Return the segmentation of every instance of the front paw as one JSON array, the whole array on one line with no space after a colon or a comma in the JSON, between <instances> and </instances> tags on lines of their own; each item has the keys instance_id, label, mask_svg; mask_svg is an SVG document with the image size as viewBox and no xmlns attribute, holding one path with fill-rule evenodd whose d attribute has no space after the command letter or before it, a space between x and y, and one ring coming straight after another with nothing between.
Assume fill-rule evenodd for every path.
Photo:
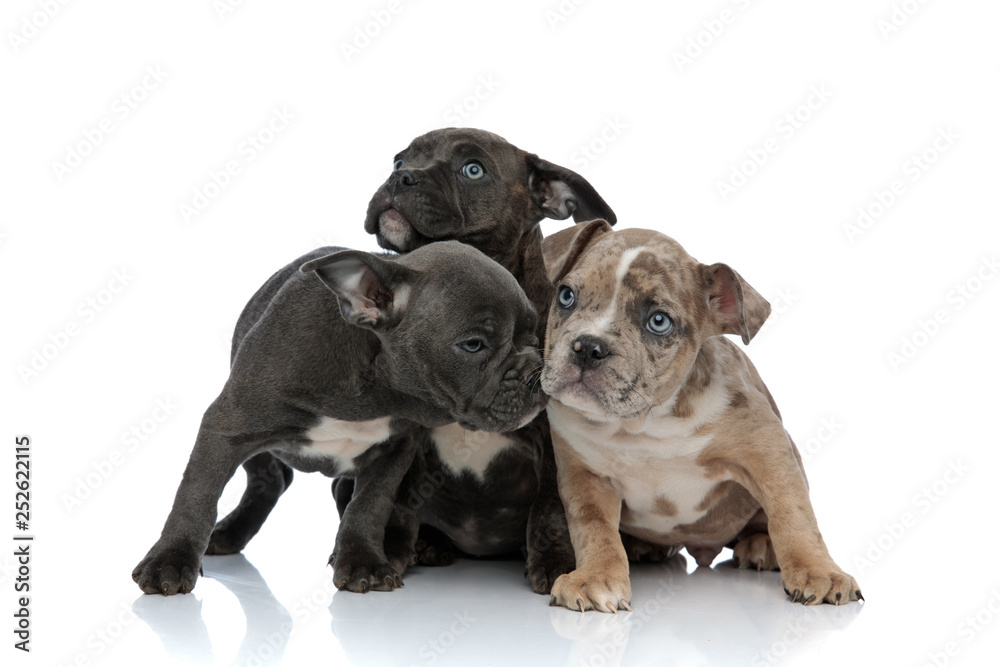
<instances>
[{"instance_id":1,"label":"front paw","mask_svg":"<svg viewBox=\"0 0 1000 667\"><path fill-rule=\"evenodd\" d=\"M630 602L631 594L630 583L627 572L622 575L606 575L606 570L596 568L592 570L578 569L571 573L559 576L553 585L550 606L560 605L580 612L592 609L608 613L616 613L619 609L631 611Z\"/></svg>"},{"instance_id":2,"label":"front paw","mask_svg":"<svg viewBox=\"0 0 1000 667\"><path fill-rule=\"evenodd\" d=\"M838 605L851 601L864 600L859 587L853 577L839 569L831 560L829 563L820 563L808 566L784 563L781 568L783 588L793 602L800 602L806 605L816 605L824 603Z\"/></svg>"},{"instance_id":3,"label":"front paw","mask_svg":"<svg viewBox=\"0 0 1000 667\"><path fill-rule=\"evenodd\" d=\"M390 591L403 586L402 578L397 570L386 560L373 554L351 554L339 555L335 553L329 558L329 563L334 569L333 581L338 590L347 590L359 593L365 593L369 591Z\"/></svg>"},{"instance_id":4,"label":"front paw","mask_svg":"<svg viewBox=\"0 0 1000 667\"><path fill-rule=\"evenodd\" d=\"M201 571L201 555L188 549L174 547L158 549L155 545L147 555L133 570L132 577L145 594L161 594L167 596L179 593L186 594L192 590Z\"/></svg>"},{"instance_id":5,"label":"front paw","mask_svg":"<svg viewBox=\"0 0 1000 667\"><path fill-rule=\"evenodd\" d=\"M552 545L546 550L532 550L528 552L525 571L525 576L529 579L533 592L540 594L549 594L552 590L554 582L562 575L572 572L576 565L574 556L571 550L567 553L565 549L560 548L556 545Z\"/></svg>"}]
</instances>

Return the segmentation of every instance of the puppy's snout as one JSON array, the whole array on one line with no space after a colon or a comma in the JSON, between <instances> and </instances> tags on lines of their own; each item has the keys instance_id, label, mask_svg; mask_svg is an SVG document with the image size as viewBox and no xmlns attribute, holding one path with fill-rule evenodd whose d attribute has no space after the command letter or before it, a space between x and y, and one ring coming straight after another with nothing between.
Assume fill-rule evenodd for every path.
<instances>
[{"instance_id":1,"label":"puppy's snout","mask_svg":"<svg viewBox=\"0 0 1000 667\"><path fill-rule=\"evenodd\" d=\"M581 336L572 343L573 357L575 363L585 370L596 367L610 354L610 349L606 341L592 336Z\"/></svg>"},{"instance_id":2,"label":"puppy's snout","mask_svg":"<svg viewBox=\"0 0 1000 667\"><path fill-rule=\"evenodd\" d=\"M417 177L412 171L400 169L394 172L397 183L407 186L412 186L418 183Z\"/></svg>"}]
</instances>

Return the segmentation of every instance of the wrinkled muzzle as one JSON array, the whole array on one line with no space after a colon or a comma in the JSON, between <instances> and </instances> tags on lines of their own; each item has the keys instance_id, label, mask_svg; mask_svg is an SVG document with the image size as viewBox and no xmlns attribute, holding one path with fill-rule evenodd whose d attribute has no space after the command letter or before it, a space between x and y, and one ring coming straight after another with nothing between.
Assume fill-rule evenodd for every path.
<instances>
[{"instance_id":1,"label":"wrinkled muzzle","mask_svg":"<svg viewBox=\"0 0 1000 667\"><path fill-rule=\"evenodd\" d=\"M518 355L518 361L505 372L498 383L481 391L471 405L456 416L459 424L465 429L495 432L507 432L516 430L528 424L544 409L547 399L540 387L541 359L536 350Z\"/></svg>"}]
</instances>

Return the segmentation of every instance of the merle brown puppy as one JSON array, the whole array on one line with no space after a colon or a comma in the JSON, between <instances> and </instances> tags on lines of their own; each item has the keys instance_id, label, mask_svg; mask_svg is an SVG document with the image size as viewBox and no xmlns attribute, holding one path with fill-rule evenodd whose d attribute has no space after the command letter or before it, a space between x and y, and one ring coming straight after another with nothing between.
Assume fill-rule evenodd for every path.
<instances>
[{"instance_id":1,"label":"merle brown puppy","mask_svg":"<svg viewBox=\"0 0 1000 667\"><path fill-rule=\"evenodd\" d=\"M419 137L394 158L393 171L371 199L364 228L384 247L404 254L436 240L457 240L475 247L511 271L539 312L538 336L541 341L546 329L545 315L554 294L542 260L542 234L538 223L544 218L566 219L572 216L576 223L602 218L614 224L615 214L591 185L579 174L519 149L495 134L475 129L452 128L433 131ZM554 458L545 414L515 432L502 434L469 431L456 424L427 431L410 476L410 488L402 490L393 522L406 522L399 514L408 510L421 521L422 533L418 546L418 561L428 564L449 564L456 548L473 556L497 556L521 551L526 557L526 575L536 593L548 593L556 577L573 569L575 563L564 511L557 492ZM342 513L352 492L352 479L336 480L333 490Z\"/></svg>"}]
</instances>

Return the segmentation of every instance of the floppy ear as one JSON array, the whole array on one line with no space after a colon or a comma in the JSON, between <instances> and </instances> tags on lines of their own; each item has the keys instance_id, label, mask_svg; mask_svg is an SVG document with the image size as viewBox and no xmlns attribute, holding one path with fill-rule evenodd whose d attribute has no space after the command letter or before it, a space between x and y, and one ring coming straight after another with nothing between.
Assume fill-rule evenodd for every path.
<instances>
[{"instance_id":1,"label":"floppy ear","mask_svg":"<svg viewBox=\"0 0 1000 667\"><path fill-rule=\"evenodd\" d=\"M560 231L543 239L543 258L549 280L552 284L556 284L568 273L579 258L591 244L601 237L612 232L611 226L607 221L598 219Z\"/></svg>"},{"instance_id":2,"label":"floppy ear","mask_svg":"<svg viewBox=\"0 0 1000 667\"><path fill-rule=\"evenodd\" d=\"M374 330L386 327L398 321L409 287L410 271L399 265L366 252L349 250L338 252L307 262L300 267L302 273L314 272L319 278L338 298L342 315L349 323Z\"/></svg>"},{"instance_id":3,"label":"floppy ear","mask_svg":"<svg viewBox=\"0 0 1000 667\"><path fill-rule=\"evenodd\" d=\"M529 189L535 202L542 210L546 217L558 220L566 219L572 215L575 222L579 223L597 219L606 220L611 226L617 222L616 215L586 179L570 170L541 159L536 155L528 154Z\"/></svg>"},{"instance_id":4,"label":"floppy ear","mask_svg":"<svg viewBox=\"0 0 1000 667\"><path fill-rule=\"evenodd\" d=\"M761 328L771 311L770 304L735 271L726 264L718 263L710 266L702 265L703 283L711 317L719 327L720 333L740 335L744 344L748 344Z\"/></svg>"}]
</instances>

